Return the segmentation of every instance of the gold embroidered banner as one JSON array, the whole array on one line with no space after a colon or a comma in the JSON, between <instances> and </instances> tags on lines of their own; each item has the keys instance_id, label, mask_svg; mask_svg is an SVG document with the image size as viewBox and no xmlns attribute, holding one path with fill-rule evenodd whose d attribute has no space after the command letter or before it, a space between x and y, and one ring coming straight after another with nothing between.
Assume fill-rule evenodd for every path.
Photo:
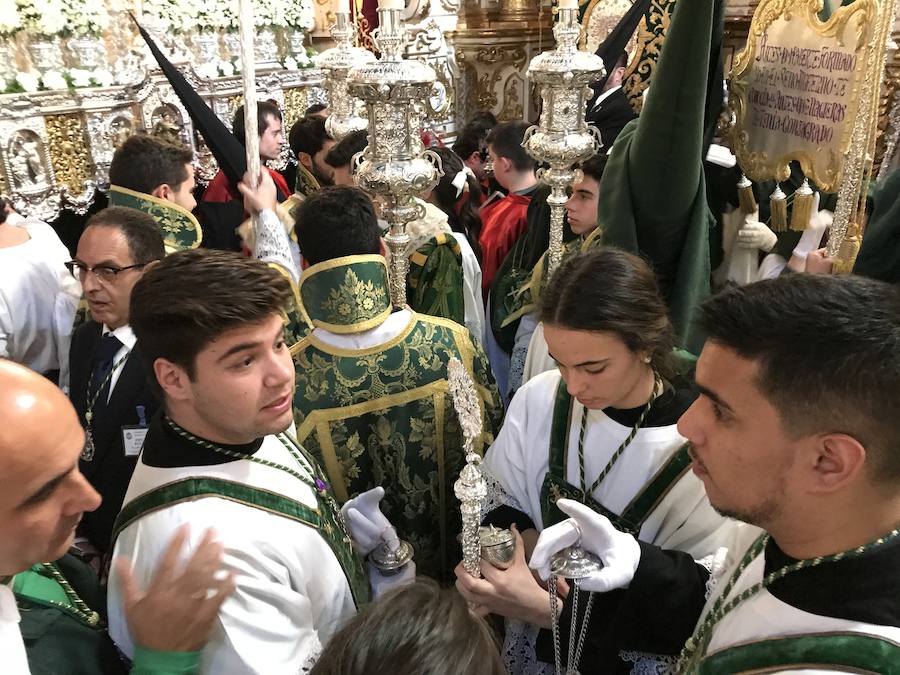
<instances>
[{"instance_id":1,"label":"gold embroidered banner","mask_svg":"<svg viewBox=\"0 0 900 675\"><path fill-rule=\"evenodd\" d=\"M762 0L754 15L746 48L736 57L732 72L732 99L736 115L732 141L740 165L748 177L756 181L788 179L791 159L799 161L805 174L826 191L835 191L841 182L844 156L849 148L853 123L860 110L861 93L867 70L867 52L873 39L879 8L878 0L858 0L836 11L826 23L817 16L821 0Z\"/></svg>"}]
</instances>

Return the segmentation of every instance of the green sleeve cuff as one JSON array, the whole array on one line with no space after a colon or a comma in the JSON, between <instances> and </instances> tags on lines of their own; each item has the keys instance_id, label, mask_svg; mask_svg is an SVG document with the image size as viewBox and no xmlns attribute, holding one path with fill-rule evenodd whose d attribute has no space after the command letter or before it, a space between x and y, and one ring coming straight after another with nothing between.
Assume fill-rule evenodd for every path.
<instances>
[{"instance_id":1,"label":"green sleeve cuff","mask_svg":"<svg viewBox=\"0 0 900 675\"><path fill-rule=\"evenodd\" d=\"M190 675L199 672L200 659L201 651L185 652L165 652L148 649L136 645L131 675Z\"/></svg>"}]
</instances>

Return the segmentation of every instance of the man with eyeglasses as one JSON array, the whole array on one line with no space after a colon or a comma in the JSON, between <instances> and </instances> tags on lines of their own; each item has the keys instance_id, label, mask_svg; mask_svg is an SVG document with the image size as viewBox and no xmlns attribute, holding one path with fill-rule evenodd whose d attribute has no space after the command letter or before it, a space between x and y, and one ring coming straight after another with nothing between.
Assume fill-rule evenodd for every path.
<instances>
[{"instance_id":1,"label":"man with eyeglasses","mask_svg":"<svg viewBox=\"0 0 900 675\"><path fill-rule=\"evenodd\" d=\"M70 396L86 433L86 443L80 459L80 470L103 498L101 506L83 518L77 532L76 546L98 566L108 549L111 530L121 505L151 417L158 407L157 398L149 386L135 336L129 325L130 292L146 268L165 256L164 241L158 225L152 217L135 209L120 207L110 207L94 215L88 222L78 244L76 256L68 265L74 276L80 280L91 318L74 331L70 351Z\"/></svg>"}]
</instances>

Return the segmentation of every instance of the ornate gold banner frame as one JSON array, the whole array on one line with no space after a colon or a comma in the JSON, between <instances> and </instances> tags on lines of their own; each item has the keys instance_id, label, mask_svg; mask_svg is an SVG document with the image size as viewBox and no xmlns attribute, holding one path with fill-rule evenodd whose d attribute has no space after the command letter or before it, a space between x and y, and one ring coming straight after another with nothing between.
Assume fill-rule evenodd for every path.
<instances>
[{"instance_id":1,"label":"ornate gold banner frame","mask_svg":"<svg viewBox=\"0 0 900 675\"><path fill-rule=\"evenodd\" d=\"M786 180L790 174L789 161L797 160L806 175L827 192L836 191L842 180L846 155L850 148L852 130L861 106L863 85L867 76L868 52L875 37L879 6L877 0L859 0L837 10L826 23L817 16L822 7L822 0L762 0L753 16L746 48L736 57L732 71L732 98L736 121L732 131L733 149L745 174L755 181Z\"/></svg>"}]
</instances>

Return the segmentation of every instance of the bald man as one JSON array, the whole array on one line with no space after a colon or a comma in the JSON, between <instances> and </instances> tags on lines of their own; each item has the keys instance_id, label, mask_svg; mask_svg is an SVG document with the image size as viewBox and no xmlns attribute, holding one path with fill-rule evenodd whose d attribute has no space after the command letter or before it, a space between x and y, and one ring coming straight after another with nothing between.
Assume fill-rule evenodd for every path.
<instances>
[{"instance_id":1,"label":"bald man","mask_svg":"<svg viewBox=\"0 0 900 675\"><path fill-rule=\"evenodd\" d=\"M66 396L48 380L22 366L0 358L0 472L4 486L0 493L0 647L4 674L21 675L33 672L72 673L124 673L129 671L106 632L99 612L104 606L103 594L89 567L67 552L82 514L98 507L101 498L80 472L77 464L86 439L76 413ZM209 636L222 601L234 587L231 578L216 579L223 552L210 533L185 567L177 563L186 532L181 531L174 537L146 593L137 590L127 561L117 561L117 570L126 586L126 616L141 648L136 652L133 673L163 675L196 671L200 651Z\"/></svg>"}]
</instances>

